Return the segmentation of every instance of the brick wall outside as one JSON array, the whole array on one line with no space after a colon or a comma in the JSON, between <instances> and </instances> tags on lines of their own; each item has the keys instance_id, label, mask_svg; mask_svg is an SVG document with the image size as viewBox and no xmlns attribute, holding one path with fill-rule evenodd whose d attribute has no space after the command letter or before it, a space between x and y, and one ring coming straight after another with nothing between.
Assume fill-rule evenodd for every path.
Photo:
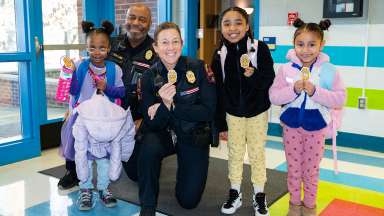
<instances>
[{"instance_id":1,"label":"brick wall outside","mask_svg":"<svg viewBox=\"0 0 384 216\"><path fill-rule=\"evenodd\" d=\"M152 21L152 25L149 33L152 35L158 23L157 20L157 0L115 0L115 17L116 25L117 27L123 25L124 25L125 21L126 12L129 6L132 5L139 3L147 6L151 9Z\"/></svg>"},{"instance_id":2,"label":"brick wall outside","mask_svg":"<svg viewBox=\"0 0 384 216\"><path fill-rule=\"evenodd\" d=\"M20 105L19 100L19 92L18 77L17 75L5 74L1 74L0 77L0 93L1 91L0 98L0 104L3 104L13 106L18 106Z\"/></svg>"},{"instance_id":3,"label":"brick wall outside","mask_svg":"<svg viewBox=\"0 0 384 216\"><path fill-rule=\"evenodd\" d=\"M19 97L20 99L19 90L19 84L18 77L17 75L7 74L1 74L0 77L0 105L15 106L17 107L20 106L20 102ZM66 108L67 106L66 104L57 102L55 99L55 97L57 86L58 80L56 79L50 78L46 78L46 91L47 103L47 107L52 108Z\"/></svg>"}]
</instances>

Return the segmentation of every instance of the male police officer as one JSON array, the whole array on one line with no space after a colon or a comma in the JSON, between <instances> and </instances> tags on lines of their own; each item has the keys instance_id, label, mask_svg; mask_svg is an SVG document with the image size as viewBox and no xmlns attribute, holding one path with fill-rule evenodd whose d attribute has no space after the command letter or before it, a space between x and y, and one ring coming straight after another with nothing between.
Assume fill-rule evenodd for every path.
<instances>
[{"instance_id":1,"label":"male police officer","mask_svg":"<svg viewBox=\"0 0 384 216\"><path fill-rule=\"evenodd\" d=\"M153 39L148 34L151 24L151 11L147 6L140 4L135 4L127 10L125 27L126 29L126 34L122 34L116 37L111 39L111 50L109 54L109 60L111 60L118 64L123 69L123 81L126 88L126 96L122 102L122 106L126 109L130 107L137 128L140 125L142 117L139 111L138 93L137 83L143 72L149 68L154 62L156 57L152 47ZM69 189L78 184L79 180L77 179L74 161L66 160L66 165L67 173L59 180L58 187L63 190ZM135 149L128 163L123 163L123 166L129 177L133 180L137 180L136 157L138 149Z\"/></svg>"},{"instance_id":2,"label":"male police officer","mask_svg":"<svg viewBox=\"0 0 384 216\"><path fill-rule=\"evenodd\" d=\"M153 40L148 34L151 24L151 11L147 6L140 4L135 4L137 5L130 6L127 12L125 27L127 32L118 36L117 38L112 39L111 48L109 59L119 64L123 71L123 79L126 90L126 96L121 105L126 109L130 107L136 127L137 129L141 123L142 115L139 110L140 84L139 80L144 72L153 64L156 59L154 50L152 46ZM139 145L136 145L133 153L130 159L127 163L123 162L123 166L127 174L131 179L136 181L137 179L136 159Z\"/></svg>"}]
</instances>

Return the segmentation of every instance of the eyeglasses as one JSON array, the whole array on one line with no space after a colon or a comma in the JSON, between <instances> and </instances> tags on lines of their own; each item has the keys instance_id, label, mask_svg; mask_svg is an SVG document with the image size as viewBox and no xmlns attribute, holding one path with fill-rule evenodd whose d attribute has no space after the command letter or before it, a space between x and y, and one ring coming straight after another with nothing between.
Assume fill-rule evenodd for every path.
<instances>
[{"instance_id":1,"label":"eyeglasses","mask_svg":"<svg viewBox=\"0 0 384 216\"><path fill-rule=\"evenodd\" d=\"M99 51L101 53L105 53L109 50L106 48L101 47L103 48L95 48L91 47L93 48L87 48L87 50L89 53L93 53L97 51Z\"/></svg>"}]
</instances>

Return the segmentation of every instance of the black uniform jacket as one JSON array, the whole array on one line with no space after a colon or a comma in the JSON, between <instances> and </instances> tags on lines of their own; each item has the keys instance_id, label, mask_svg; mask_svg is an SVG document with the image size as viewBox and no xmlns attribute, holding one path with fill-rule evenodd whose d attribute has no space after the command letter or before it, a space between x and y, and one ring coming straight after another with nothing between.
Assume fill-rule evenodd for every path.
<instances>
[{"instance_id":1,"label":"black uniform jacket","mask_svg":"<svg viewBox=\"0 0 384 216\"><path fill-rule=\"evenodd\" d=\"M224 64L225 72L225 79L223 83L223 79L220 54L218 54L218 50L215 51L212 62L212 69L215 75L217 87L218 103L216 117L215 121L219 131L226 131L227 127L225 115L227 113L239 117L253 117L269 109L271 103L270 103L268 91L273 82L275 75L272 58L269 50L266 44L262 41L258 41L257 61L257 68L254 67L254 73L249 77L244 76L244 70L240 65L240 57L248 52L247 47L247 36L246 36L235 44L230 43L224 39L224 44L227 48L227 53ZM253 67L252 63L249 65Z\"/></svg>"},{"instance_id":2,"label":"black uniform jacket","mask_svg":"<svg viewBox=\"0 0 384 216\"><path fill-rule=\"evenodd\" d=\"M138 90L137 82L141 77L144 72L149 69L151 65L155 62L157 58L154 51L152 45L154 40L148 35L145 40L138 46L134 48L130 45L127 35L123 34L118 36L111 39L111 50L109 54L108 59L113 61L121 67L123 71L123 77L122 77L126 91L126 96L122 102L122 106L126 109L130 106L134 120L141 118L141 115L139 111Z\"/></svg>"},{"instance_id":3,"label":"black uniform jacket","mask_svg":"<svg viewBox=\"0 0 384 216\"><path fill-rule=\"evenodd\" d=\"M158 91L162 85L168 82L167 77L167 70L160 60L155 63L149 70L145 72L142 78L142 100L144 121L147 128L153 131L166 129L170 127L176 129L176 133L189 133L200 123L208 122L213 120L216 104L216 94L215 83L209 80L207 71L203 61L181 56L178 61L174 69L177 73L176 94L174 97L174 107L170 110L163 104L161 99L158 94ZM149 119L147 111L149 107L156 103L161 103L153 120ZM188 82L186 75L188 71L193 73L195 80L190 78Z\"/></svg>"}]
</instances>

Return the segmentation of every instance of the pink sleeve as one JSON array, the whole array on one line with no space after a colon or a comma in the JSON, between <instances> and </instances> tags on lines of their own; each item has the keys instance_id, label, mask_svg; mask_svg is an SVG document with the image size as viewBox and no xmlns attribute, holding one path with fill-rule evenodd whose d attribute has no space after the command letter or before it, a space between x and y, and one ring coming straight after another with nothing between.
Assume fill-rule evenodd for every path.
<instances>
[{"instance_id":1,"label":"pink sleeve","mask_svg":"<svg viewBox=\"0 0 384 216\"><path fill-rule=\"evenodd\" d=\"M278 73L274 80L273 84L269 90L269 95L271 103L275 105L282 105L287 104L293 101L297 96L297 95L294 91L294 87L293 83L290 83L286 81L286 75L285 77L284 69L285 65L281 65L279 68Z\"/></svg>"},{"instance_id":2,"label":"pink sleeve","mask_svg":"<svg viewBox=\"0 0 384 216\"><path fill-rule=\"evenodd\" d=\"M321 88L320 86L316 86L316 89L314 95L310 98L314 101L324 106L331 108L341 108L344 106L346 97L346 90L344 85L342 81L340 73L336 72L335 78L333 84L332 90L324 89L326 88Z\"/></svg>"}]
</instances>

